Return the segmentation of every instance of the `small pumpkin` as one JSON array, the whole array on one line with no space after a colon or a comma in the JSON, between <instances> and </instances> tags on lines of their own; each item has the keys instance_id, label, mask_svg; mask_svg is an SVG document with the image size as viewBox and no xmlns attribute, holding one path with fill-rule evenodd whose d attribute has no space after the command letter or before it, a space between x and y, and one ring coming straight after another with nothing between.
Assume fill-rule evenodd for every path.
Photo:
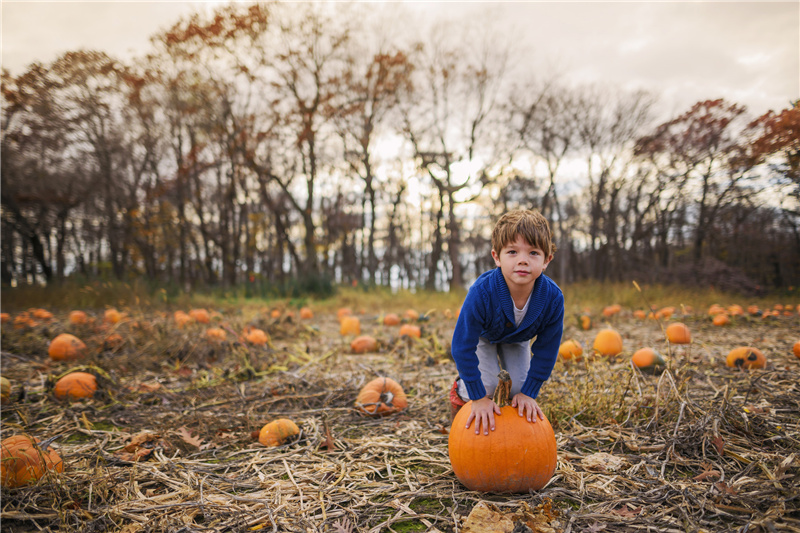
<instances>
[{"instance_id":1,"label":"small pumpkin","mask_svg":"<svg viewBox=\"0 0 800 533\"><path fill-rule=\"evenodd\" d=\"M98 387L96 377L92 374L85 372L73 372L60 378L55 384L53 392L56 398L60 400L79 400L93 397Z\"/></svg>"},{"instance_id":2,"label":"small pumpkin","mask_svg":"<svg viewBox=\"0 0 800 533\"><path fill-rule=\"evenodd\" d=\"M48 349L48 354L51 359L57 361L70 360L79 358L85 355L87 350L85 343L75 336L67 333L62 333L55 337L50 343Z\"/></svg>"},{"instance_id":3,"label":"small pumpkin","mask_svg":"<svg viewBox=\"0 0 800 533\"><path fill-rule=\"evenodd\" d=\"M753 305L749 305L747 309L748 313L752 315L756 315L760 313L760 309L757 305L751 304Z\"/></svg>"},{"instance_id":4,"label":"small pumpkin","mask_svg":"<svg viewBox=\"0 0 800 533\"><path fill-rule=\"evenodd\" d=\"M621 335L616 330L610 329L603 329L597 333L593 343L593 348L594 352L600 355L610 357L617 355L623 351L623 343Z\"/></svg>"},{"instance_id":5,"label":"small pumpkin","mask_svg":"<svg viewBox=\"0 0 800 533\"><path fill-rule=\"evenodd\" d=\"M726 312L725 308L718 304L713 304L709 307L708 312L707 312L709 316L714 316L718 314Z\"/></svg>"},{"instance_id":6,"label":"small pumpkin","mask_svg":"<svg viewBox=\"0 0 800 533\"><path fill-rule=\"evenodd\" d=\"M269 341L269 337L266 332L262 330L257 328L250 327L245 330L245 340L249 343L255 345L266 345Z\"/></svg>"},{"instance_id":7,"label":"small pumpkin","mask_svg":"<svg viewBox=\"0 0 800 533\"><path fill-rule=\"evenodd\" d=\"M40 308L32 310L32 315L36 318L43 320L49 320L53 318L53 314L45 309Z\"/></svg>"},{"instance_id":8,"label":"small pumpkin","mask_svg":"<svg viewBox=\"0 0 800 533\"><path fill-rule=\"evenodd\" d=\"M631 360L634 365L640 369L649 371L658 369L664 366L666 363L664 359L660 353L654 349L649 347L645 347L638 350L632 355Z\"/></svg>"},{"instance_id":9,"label":"small pumpkin","mask_svg":"<svg viewBox=\"0 0 800 533\"><path fill-rule=\"evenodd\" d=\"M225 330L221 328L213 327L207 329L205 333L206 339L213 342L222 341L227 340L227 334Z\"/></svg>"},{"instance_id":10,"label":"small pumpkin","mask_svg":"<svg viewBox=\"0 0 800 533\"><path fill-rule=\"evenodd\" d=\"M381 377L373 380L362 387L356 399L355 406L361 413L373 416L385 416L404 410L408 405L407 397L401 385L393 379L386 377Z\"/></svg>"},{"instance_id":11,"label":"small pumpkin","mask_svg":"<svg viewBox=\"0 0 800 533\"><path fill-rule=\"evenodd\" d=\"M674 306L666 306L656 311L655 316L660 319L662 318L667 320L674 314L676 310Z\"/></svg>"},{"instance_id":12,"label":"small pumpkin","mask_svg":"<svg viewBox=\"0 0 800 533\"><path fill-rule=\"evenodd\" d=\"M644 310L638 309L633 312L634 317L640 320L644 320L647 318L647 314Z\"/></svg>"},{"instance_id":13,"label":"small pumpkin","mask_svg":"<svg viewBox=\"0 0 800 533\"><path fill-rule=\"evenodd\" d=\"M10 319L10 314L8 313L2 312L4 313L0 313L0 323L7 323Z\"/></svg>"},{"instance_id":14,"label":"small pumpkin","mask_svg":"<svg viewBox=\"0 0 800 533\"><path fill-rule=\"evenodd\" d=\"M673 322L668 325L666 329L666 337L669 342L673 344L691 344L691 334L687 325L681 322Z\"/></svg>"},{"instance_id":15,"label":"small pumpkin","mask_svg":"<svg viewBox=\"0 0 800 533\"><path fill-rule=\"evenodd\" d=\"M104 321L111 324L116 324L123 318L120 312L113 308L105 309L104 316Z\"/></svg>"},{"instance_id":16,"label":"small pumpkin","mask_svg":"<svg viewBox=\"0 0 800 533\"><path fill-rule=\"evenodd\" d=\"M418 326L410 324L403 324L400 328L398 335L401 337L405 336L417 338L421 338L421 328Z\"/></svg>"},{"instance_id":17,"label":"small pumpkin","mask_svg":"<svg viewBox=\"0 0 800 533\"><path fill-rule=\"evenodd\" d=\"M793 347L793 351L794 355L798 358L800 358L800 341L798 341L794 343Z\"/></svg>"},{"instance_id":18,"label":"small pumpkin","mask_svg":"<svg viewBox=\"0 0 800 533\"><path fill-rule=\"evenodd\" d=\"M474 425L466 429L466 422L471 412L471 401L458 411L453 420L448 439L448 453L453 470L459 481L471 490L485 492L503 492L522 493L543 488L551 478L557 465L557 452L555 435L551 425L546 417L535 422L529 422L518 414L518 410L511 407L508 396L512 385L507 371L500 371L500 383L494 393L494 401L500 407L502 415L495 417L495 430L486 435L475 433Z\"/></svg>"},{"instance_id":19,"label":"small pumpkin","mask_svg":"<svg viewBox=\"0 0 800 533\"><path fill-rule=\"evenodd\" d=\"M395 313L387 313L383 318L383 324L386 326L392 326L399 325L401 321L399 316Z\"/></svg>"},{"instance_id":20,"label":"small pumpkin","mask_svg":"<svg viewBox=\"0 0 800 533\"><path fill-rule=\"evenodd\" d=\"M9 380L4 376L0 376L0 402L5 403L9 401L11 393L11 384Z\"/></svg>"},{"instance_id":21,"label":"small pumpkin","mask_svg":"<svg viewBox=\"0 0 800 533\"><path fill-rule=\"evenodd\" d=\"M22 435L17 435L7 438L0 442L0 481L3 487L13 488L36 482L48 471L63 472L63 462L57 452L52 448L42 449L33 438Z\"/></svg>"},{"instance_id":22,"label":"small pumpkin","mask_svg":"<svg viewBox=\"0 0 800 533\"><path fill-rule=\"evenodd\" d=\"M569 339L561 344L558 351L559 356L564 360L568 361L573 359L578 360L582 359L583 347L579 342L573 339Z\"/></svg>"},{"instance_id":23,"label":"small pumpkin","mask_svg":"<svg viewBox=\"0 0 800 533\"><path fill-rule=\"evenodd\" d=\"M341 322L344 317L348 316L352 316L352 310L348 307L342 307L337 310L337 319Z\"/></svg>"},{"instance_id":24,"label":"small pumpkin","mask_svg":"<svg viewBox=\"0 0 800 533\"><path fill-rule=\"evenodd\" d=\"M377 340L373 337L368 335L364 335L358 337L351 342L351 351L356 354L371 352L377 351Z\"/></svg>"},{"instance_id":25,"label":"small pumpkin","mask_svg":"<svg viewBox=\"0 0 800 533\"><path fill-rule=\"evenodd\" d=\"M178 328L182 328L186 325L192 322L192 317L188 314L181 310L179 310L172 314Z\"/></svg>"},{"instance_id":26,"label":"small pumpkin","mask_svg":"<svg viewBox=\"0 0 800 533\"><path fill-rule=\"evenodd\" d=\"M592 321L590 316L586 314L584 314L579 317L579 322L580 326L584 331L588 331L592 326Z\"/></svg>"},{"instance_id":27,"label":"small pumpkin","mask_svg":"<svg viewBox=\"0 0 800 533\"><path fill-rule=\"evenodd\" d=\"M724 326L729 324L730 320L729 316L725 313L721 313L714 316L712 321L713 325L718 326Z\"/></svg>"},{"instance_id":28,"label":"small pumpkin","mask_svg":"<svg viewBox=\"0 0 800 533\"><path fill-rule=\"evenodd\" d=\"M210 323L210 316L207 310L203 308L197 308L189 310L189 316L197 322L200 323L206 324Z\"/></svg>"},{"instance_id":29,"label":"small pumpkin","mask_svg":"<svg viewBox=\"0 0 800 533\"><path fill-rule=\"evenodd\" d=\"M744 314L744 310L742 306L737 304L733 304L727 308L727 313L732 316L740 316Z\"/></svg>"},{"instance_id":30,"label":"small pumpkin","mask_svg":"<svg viewBox=\"0 0 800 533\"><path fill-rule=\"evenodd\" d=\"M726 359L726 365L729 367L737 367L745 369L762 369L766 367L766 357L759 349L752 347L737 347L729 352Z\"/></svg>"},{"instance_id":31,"label":"small pumpkin","mask_svg":"<svg viewBox=\"0 0 800 533\"><path fill-rule=\"evenodd\" d=\"M347 315L342 318L340 326L340 335L360 335L361 331L359 318L353 316Z\"/></svg>"},{"instance_id":32,"label":"small pumpkin","mask_svg":"<svg viewBox=\"0 0 800 533\"><path fill-rule=\"evenodd\" d=\"M259 433L259 442L265 446L271 447L278 446L285 443L295 436L299 434L300 430L296 423L291 420L285 418L281 418L268 423L263 426Z\"/></svg>"},{"instance_id":33,"label":"small pumpkin","mask_svg":"<svg viewBox=\"0 0 800 533\"><path fill-rule=\"evenodd\" d=\"M403 314L404 318L411 321L415 321L419 319L421 317L420 316L419 312L414 309L408 309Z\"/></svg>"},{"instance_id":34,"label":"small pumpkin","mask_svg":"<svg viewBox=\"0 0 800 533\"><path fill-rule=\"evenodd\" d=\"M88 316L86 312L79 310L74 310L69 313L68 319L71 324L76 325L86 325L88 322Z\"/></svg>"},{"instance_id":35,"label":"small pumpkin","mask_svg":"<svg viewBox=\"0 0 800 533\"><path fill-rule=\"evenodd\" d=\"M313 316L313 311L308 307L302 307L299 312L299 315L301 319L312 319L314 315Z\"/></svg>"},{"instance_id":36,"label":"small pumpkin","mask_svg":"<svg viewBox=\"0 0 800 533\"><path fill-rule=\"evenodd\" d=\"M621 306L618 304L608 306L604 307L602 311L602 315L607 318L609 318L613 316L621 311Z\"/></svg>"},{"instance_id":37,"label":"small pumpkin","mask_svg":"<svg viewBox=\"0 0 800 533\"><path fill-rule=\"evenodd\" d=\"M271 311L270 316L273 319L277 319L281 317L281 312L279 309L275 309Z\"/></svg>"}]
</instances>

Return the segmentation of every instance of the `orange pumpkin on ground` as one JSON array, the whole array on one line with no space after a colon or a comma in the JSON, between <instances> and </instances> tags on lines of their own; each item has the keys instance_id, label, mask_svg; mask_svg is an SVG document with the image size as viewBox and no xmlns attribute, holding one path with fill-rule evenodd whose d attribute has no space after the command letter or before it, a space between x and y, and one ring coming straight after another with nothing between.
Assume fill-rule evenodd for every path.
<instances>
[{"instance_id":1,"label":"orange pumpkin on ground","mask_svg":"<svg viewBox=\"0 0 800 533\"><path fill-rule=\"evenodd\" d=\"M730 319L728 315L724 313L721 313L714 316L712 321L713 325L718 326L724 326L730 324Z\"/></svg>"},{"instance_id":2,"label":"orange pumpkin on ground","mask_svg":"<svg viewBox=\"0 0 800 533\"><path fill-rule=\"evenodd\" d=\"M495 430L486 435L475 433L475 421L466 429L466 422L471 412L471 401L462 407L455 416L449 433L448 448L449 456L456 478L470 490L485 492L503 492L522 493L543 488L552 477L557 463L556 439L551 425L546 418L529 423L525 417L520 417L517 409L511 407L508 397L512 383L506 371L501 371L499 384L493 398L503 414L495 417Z\"/></svg>"},{"instance_id":3,"label":"orange pumpkin on ground","mask_svg":"<svg viewBox=\"0 0 800 533\"><path fill-rule=\"evenodd\" d=\"M10 314L8 313L2 312L4 313L0 313L0 323L5 323L9 321L10 319Z\"/></svg>"},{"instance_id":4,"label":"orange pumpkin on ground","mask_svg":"<svg viewBox=\"0 0 800 533\"><path fill-rule=\"evenodd\" d=\"M351 309L347 307L342 307L344 308L339 308L337 311L337 319L341 322L344 317L353 315L352 314L352 310Z\"/></svg>"},{"instance_id":5,"label":"orange pumpkin on ground","mask_svg":"<svg viewBox=\"0 0 800 533\"><path fill-rule=\"evenodd\" d=\"M181 310L174 312L173 317L178 328L182 328L186 325L192 322L191 316L185 312Z\"/></svg>"},{"instance_id":6,"label":"orange pumpkin on ground","mask_svg":"<svg viewBox=\"0 0 800 533\"><path fill-rule=\"evenodd\" d=\"M691 343L691 334L689 329L683 322L673 322L668 325L666 329L666 337L669 342L673 344L687 344Z\"/></svg>"},{"instance_id":7,"label":"orange pumpkin on ground","mask_svg":"<svg viewBox=\"0 0 800 533\"><path fill-rule=\"evenodd\" d=\"M594 352L600 355L609 357L617 355L623 351L623 343L621 335L616 331L612 329L603 329L597 333L593 343L593 348Z\"/></svg>"},{"instance_id":8,"label":"orange pumpkin on ground","mask_svg":"<svg viewBox=\"0 0 800 533\"><path fill-rule=\"evenodd\" d=\"M400 324L400 318L397 314L393 313L387 313L383 318L383 324L387 326L394 326Z\"/></svg>"},{"instance_id":9,"label":"orange pumpkin on ground","mask_svg":"<svg viewBox=\"0 0 800 533\"><path fill-rule=\"evenodd\" d=\"M93 397L98 387L96 377L92 374L84 372L73 372L61 378L56 382L53 392L56 398L60 400L78 400Z\"/></svg>"},{"instance_id":10,"label":"orange pumpkin on ground","mask_svg":"<svg viewBox=\"0 0 800 533\"><path fill-rule=\"evenodd\" d=\"M581 329L586 330L584 331L591 329L592 325L592 321L590 316L585 314L579 317L579 322Z\"/></svg>"},{"instance_id":11,"label":"orange pumpkin on ground","mask_svg":"<svg viewBox=\"0 0 800 533\"><path fill-rule=\"evenodd\" d=\"M421 338L421 328L418 326L410 324L403 324L400 329L398 335L401 337L405 336L417 338Z\"/></svg>"},{"instance_id":12,"label":"orange pumpkin on ground","mask_svg":"<svg viewBox=\"0 0 800 533\"><path fill-rule=\"evenodd\" d=\"M657 311L655 316L659 318L668 319L675 313L675 306L668 306L662 308Z\"/></svg>"},{"instance_id":13,"label":"orange pumpkin on ground","mask_svg":"<svg viewBox=\"0 0 800 533\"><path fill-rule=\"evenodd\" d=\"M269 336L263 330L256 328L248 327L245 332L245 340L249 343L255 345L266 345L269 341Z\"/></svg>"},{"instance_id":14,"label":"orange pumpkin on ground","mask_svg":"<svg viewBox=\"0 0 800 533\"><path fill-rule=\"evenodd\" d=\"M631 359L632 363L637 367L643 370L655 370L665 365L665 361L661 354L652 348L646 347L638 350L634 353Z\"/></svg>"},{"instance_id":15,"label":"orange pumpkin on ground","mask_svg":"<svg viewBox=\"0 0 800 533\"><path fill-rule=\"evenodd\" d=\"M361 331L360 324L360 319L357 317L347 315L342 318L340 326L340 335L360 335Z\"/></svg>"},{"instance_id":16,"label":"orange pumpkin on ground","mask_svg":"<svg viewBox=\"0 0 800 533\"><path fill-rule=\"evenodd\" d=\"M32 312L33 316L41 320L49 320L53 318L53 314L50 312L44 309L38 308L40 309L34 309Z\"/></svg>"},{"instance_id":17,"label":"orange pumpkin on ground","mask_svg":"<svg viewBox=\"0 0 800 533\"><path fill-rule=\"evenodd\" d=\"M635 310L633 314L635 318L640 319L638 320L643 320L647 318L647 314L644 310L638 309L639 310Z\"/></svg>"},{"instance_id":18,"label":"orange pumpkin on ground","mask_svg":"<svg viewBox=\"0 0 800 533\"><path fill-rule=\"evenodd\" d=\"M300 433L299 427L291 420L285 418L281 418L273 421L263 426L259 433L259 442L265 446L272 447L286 443L290 439Z\"/></svg>"},{"instance_id":19,"label":"orange pumpkin on ground","mask_svg":"<svg viewBox=\"0 0 800 533\"><path fill-rule=\"evenodd\" d=\"M214 342L219 341L223 341L227 339L227 334L225 330L221 328L212 327L207 329L205 334L207 340Z\"/></svg>"},{"instance_id":20,"label":"orange pumpkin on ground","mask_svg":"<svg viewBox=\"0 0 800 533\"><path fill-rule=\"evenodd\" d=\"M207 310L202 308L198 308L196 309L191 309L189 312L189 316L197 322L200 323L206 324L210 323L210 316Z\"/></svg>"},{"instance_id":21,"label":"orange pumpkin on ground","mask_svg":"<svg viewBox=\"0 0 800 533\"><path fill-rule=\"evenodd\" d=\"M302 307L300 310L299 315L301 319L309 319L313 318L313 311L308 307Z\"/></svg>"},{"instance_id":22,"label":"orange pumpkin on ground","mask_svg":"<svg viewBox=\"0 0 800 533\"><path fill-rule=\"evenodd\" d=\"M113 308L105 309L104 316L104 321L111 324L116 324L121 320L122 316L120 312Z\"/></svg>"},{"instance_id":23,"label":"orange pumpkin on ground","mask_svg":"<svg viewBox=\"0 0 800 533\"><path fill-rule=\"evenodd\" d=\"M710 316L714 316L718 314L722 313L726 311L725 308L718 304L713 304L709 307L708 311L708 315Z\"/></svg>"},{"instance_id":24,"label":"orange pumpkin on ground","mask_svg":"<svg viewBox=\"0 0 800 533\"><path fill-rule=\"evenodd\" d=\"M800 341L797 341L793 346L793 352L796 357L800 358Z\"/></svg>"},{"instance_id":25,"label":"orange pumpkin on ground","mask_svg":"<svg viewBox=\"0 0 800 533\"><path fill-rule=\"evenodd\" d=\"M351 351L356 354L371 352L377 351L377 341L374 337L367 335L357 337L351 343Z\"/></svg>"},{"instance_id":26,"label":"orange pumpkin on ground","mask_svg":"<svg viewBox=\"0 0 800 533\"><path fill-rule=\"evenodd\" d=\"M414 321L418 320L420 316L418 312L416 310L412 309L407 309L404 313L404 318L408 320Z\"/></svg>"},{"instance_id":27,"label":"orange pumpkin on ground","mask_svg":"<svg viewBox=\"0 0 800 533\"><path fill-rule=\"evenodd\" d=\"M407 397L401 385L393 379L385 377L381 377L373 380L366 384L360 391L356 399L355 406L361 413L373 416L385 416L404 410L408 405Z\"/></svg>"},{"instance_id":28,"label":"orange pumpkin on ground","mask_svg":"<svg viewBox=\"0 0 800 533\"><path fill-rule=\"evenodd\" d=\"M78 310L74 310L69 313L68 319L70 323L74 325L84 325L88 323L88 315L84 311Z\"/></svg>"},{"instance_id":29,"label":"orange pumpkin on ground","mask_svg":"<svg viewBox=\"0 0 800 533\"><path fill-rule=\"evenodd\" d=\"M613 316L621 311L621 306L618 304L613 304L615 305L606 306L602 311L603 316L608 318Z\"/></svg>"},{"instance_id":30,"label":"orange pumpkin on ground","mask_svg":"<svg viewBox=\"0 0 800 533\"><path fill-rule=\"evenodd\" d=\"M103 345L104 349L116 349L122 346L125 342L123 337L118 333L112 333L105 338Z\"/></svg>"},{"instance_id":31,"label":"orange pumpkin on ground","mask_svg":"<svg viewBox=\"0 0 800 533\"><path fill-rule=\"evenodd\" d=\"M579 342L573 339L569 339L561 344L558 351L559 355L563 360L568 361L573 359L578 360L582 359L583 347Z\"/></svg>"},{"instance_id":32,"label":"orange pumpkin on ground","mask_svg":"<svg viewBox=\"0 0 800 533\"><path fill-rule=\"evenodd\" d=\"M62 333L54 338L51 342L48 348L48 354L51 359L57 361L76 359L85 356L88 347L78 338L70 334Z\"/></svg>"},{"instance_id":33,"label":"orange pumpkin on ground","mask_svg":"<svg viewBox=\"0 0 800 533\"><path fill-rule=\"evenodd\" d=\"M752 315L755 315L759 313L760 311L759 307L756 305L749 305L747 309L748 313Z\"/></svg>"},{"instance_id":34,"label":"orange pumpkin on ground","mask_svg":"<svg viewBox=\"0 0 800 533\"><path fill-rule=\"evenodd\" d=\"M737 367L745 369L762 369L766 367L766 357L759 349L752 347L737 347L729 352L726 359L726 365L729 367Z\"/></svg>"},{"instance_id":35,"label":"orange pumpkin on ground","mask_svg":"<svg viewBox=\"0 0 800 533\"><path fill-rule=\"evenodd\" d=\"M739 316L744 314L744 310L742 306L737 304L732 304L734 305L729 306L727 310L727 313L732 316Z\"/></svg>"},{"instance_id":36,"label":"orange pumpkin on ground","mask_svg":"<svg viewBox=\"0 0 800 533\"><path fill-rule=\"evenodd\" d=\"M277 309L273 309L270 314L271 318L276 319L280 318L281 316L281 311Z\"/></svg>"},{"instance_id":37,"label":"orange pumpkin on ground","mask_svg":"<svg viewBox=\"0 0 800 533\"><path fill-rule=\"evenodd\" d=\"M32 438L22 435L17 435L7 438L0 442L0 481L3 487L13 488L36 482L43 477L47 471L63 472L63 461L55 450L49 447L45 450L41 449Z\"/></svg>"}]
</instances>

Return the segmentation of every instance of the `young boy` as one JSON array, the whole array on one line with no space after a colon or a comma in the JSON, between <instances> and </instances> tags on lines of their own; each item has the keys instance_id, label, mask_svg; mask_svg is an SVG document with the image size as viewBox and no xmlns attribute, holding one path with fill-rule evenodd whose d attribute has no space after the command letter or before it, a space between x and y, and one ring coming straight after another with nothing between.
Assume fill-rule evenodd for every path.
<instances>
[{"instance_id":1,"label":"young boy","mask_svg":"<svg viewBox=\"0 0 800 533\"><path fill-rule=\"evenodd\" d=\"M548 222L539 212L528 210L515 210L505 214L496 223L491 237L492 253L497 268L482 274L470 288L460 311L452 341L452 352L459 374L451 391L451 415L455 415L468 398L473 400L471 413L466 424L467 429L475 420L475 434L495 429L495 415L501 415L500 408L493 402L492 395L498 383L499 363L509 372L512 382L512 406L531 423L545 416L535 400L542 385L550 376L556 360L563 329L564 297L559 287L543 273L552 259L555 251Z\"/></svg>"}]
</instances>

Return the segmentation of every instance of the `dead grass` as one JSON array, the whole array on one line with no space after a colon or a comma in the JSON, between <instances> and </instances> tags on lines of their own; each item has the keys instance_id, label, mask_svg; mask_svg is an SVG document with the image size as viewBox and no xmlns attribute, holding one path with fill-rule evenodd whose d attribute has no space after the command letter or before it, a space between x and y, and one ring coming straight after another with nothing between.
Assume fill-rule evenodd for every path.
<instances>
[{"instance_id":1,"label":"dead grass","mask_svg":"<svg viewBox=\"0 0 800 533\"><path fill-rule=\"evenodd\" d=\"M363 297L355 290L340 303L362 313L362 331L380 339L378 353L350 355L348 338L340 337L332 301L316 307L314 320L271 319L256 305L224 310L218 322L238 334L246 324L263 328L271 335L271 346L246 346L232 335L225 344L210 344L202 338L205 325L176 329L170 313L131 310L129 319L105 331L67 326L65 311L31 331L2 327L2 373L13 382L12 401L2 405L2 437L25 432L42 439L58 436L53 444L66 462L65 472L35 486L2 490L2 531L84 532L231 531L461 531L464 519L480 500L490 502L502 513L537 513L543 531L800 531L800 391L797 380L800 363L790 352L800 330L800 318L736 319L732 327L714 328L703 314L682 317L693 330L694 344L684 347L666 346L658 323L633 320L628 309L585 332L568 320L564 338L576 338L588 348L598 328L608 324L622 332L626 352L613 360L588 358L572 365L559 362L538 400L556 429L559 454L558 468L549 485L537 493L517 495L480 494L466 490L454 477L447 454L449 407L445 397L456 371L447 351L454 322L437 311L422 322L423 339L397 338L398 329L377 324L380 311L443 309L450 301ZM401 414L380 419L363 418L352 407L360 386L378 374L395 378L409 393L410 407ZM50 393L52 378L80 364L102 372L104 391L92 401L57 404ZM61 331L75 332L88 343L91 356L78 364L51 363L46 356L47 340ZM302 428L300 439L277 448L264 448L251 434L276 417L291 417ZM723 366L726 352L739 344L754 344L766 352L770 364L765 370L741 371ZM647 344L668 355L667 370L650 376L630 366L629 354ZM103 340L110 331L121 332L127 341L119 348L104 347Z\"/></svg>"}]
</instances>

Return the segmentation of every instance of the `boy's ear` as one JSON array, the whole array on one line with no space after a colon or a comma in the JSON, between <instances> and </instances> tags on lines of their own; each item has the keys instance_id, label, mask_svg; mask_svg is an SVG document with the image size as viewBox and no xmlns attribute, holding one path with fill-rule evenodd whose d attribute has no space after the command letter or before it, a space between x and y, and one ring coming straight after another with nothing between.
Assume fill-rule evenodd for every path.
<instances>
[{"instance_id":1,"label":"boy's ear","mask_svg":"<svg viewBox=\"0 0 800 533\"><path fill-rule=\"evenodd\" d=\"M492 257L498 267L500 266L500 262L498 253L493 249L492 248L491 253Z\"/></svg>"}]
</instances>

